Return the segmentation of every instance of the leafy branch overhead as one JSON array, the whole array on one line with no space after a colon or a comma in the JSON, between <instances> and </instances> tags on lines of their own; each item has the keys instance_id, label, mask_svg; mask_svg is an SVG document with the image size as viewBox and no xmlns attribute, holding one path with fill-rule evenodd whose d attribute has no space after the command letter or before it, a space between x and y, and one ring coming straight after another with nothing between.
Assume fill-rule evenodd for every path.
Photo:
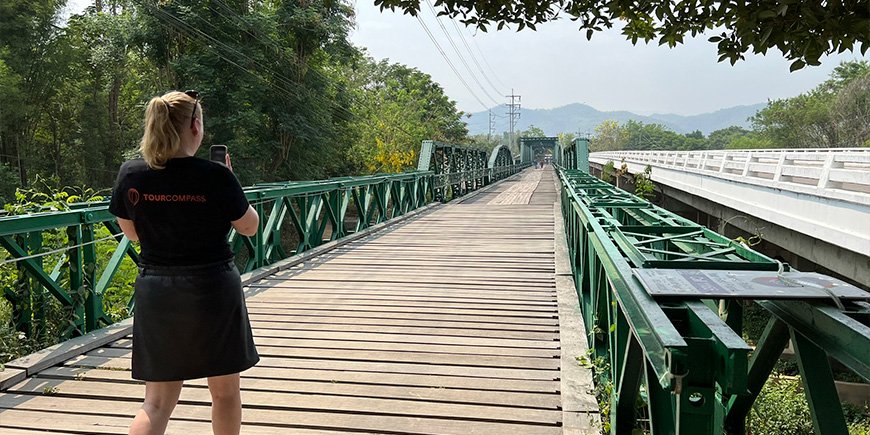
<instances>
[{"instance_id":1,"label":"leafy branch overhead","mask_svg":"<svg viewBox=\"0 0 870 435\"><path fill-rule=\"evenodd\" d=\"M588 39L596 32L622 24L622 32L631 43L655 41L673 47L681 43L686 35L696 36L709 30L716 34L708 39L717 46L720 61L728 60L733 64L742 59L747 52L762 54L773 48L779 49L786 58L793 61L791 67L793 71L808 65L818 65L820 56L830 53L859 50L864 55L870 45L870 7L867 0L844 0L821 2L797 0L761 0L750 2L715 1L707 0L657 1L611 0L552 0L536 1L514 0L435 0L435 6L440 15L456 18L466 25L486 31L493 27L499 30L514 24L519 31L528 28L534 30L541 23L566 18L575 21ZM373 0L382 9L400 10L415 16L420 10L420 2L416 0Z\"/></svg>"}]
</instances>

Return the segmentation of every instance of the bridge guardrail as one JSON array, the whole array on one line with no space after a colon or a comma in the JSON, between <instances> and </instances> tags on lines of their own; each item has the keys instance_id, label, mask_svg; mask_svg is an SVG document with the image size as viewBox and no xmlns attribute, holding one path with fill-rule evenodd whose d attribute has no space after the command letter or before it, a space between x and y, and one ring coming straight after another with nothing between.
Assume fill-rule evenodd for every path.
<instances>
[{"instance_id":1,"label":"bridge guardrail","mask_svg":"<svg viewBox=\"0 0 870 435\"><path fill-rule=\"evenodd\" d=\"M835 359L870 382L870 303L845 301L841 310L825 300L759 300L755 301L773 315L750 358L750 347L743 339L743 306L740 298L716 301L699 293L687 296L653 297L640 277L649 270L760 271L780 276L780 263L579 170L559 169L563 215L574 276L592 359L605 362L596 366L596 378L613 383L609 397L611 434L633 433L641 417L648 418L653 433L696 434L742 434L751 407L789 340L793 343L816 433L846 433L845 417L836 392L828 356ZM641 396L641 385L645 392L645 415L639 415L636 403Z\"/></svg>"},{"instance_id":2,"label":"bridge guardrail","mask_svg":"<svg viewBox=\"0 0 870 435\"><path fill-rule=\"evenodd\" d=\"M740 182L756 184L801 193L830 197L870 205L870 148L829 148L825 149L787 149L700 151L611 151L590 153L590 159L600 163L612 160L615 164L623 161L696 173Z\"/></svg>"},{"instance_id":3,"label":"bridge guardrail","mask_svg":"<svg viewBox=\"0 0 870 435\"><path fill-rule=\"evenodd\" d=\"M71 210L0 217L0 255L0 267L15 278L3 290L3 296L11 303L15 328L31 337L45 333L49 306L56 302L71 319L59 334L65 338L81 335L112 323L113 319L105 310L103 299L115 284L115 277L125 263L128 269L139 262L137 245L125 238L106 202L70 205ZM519 171L527 165L512 165L507 167L483 168L438 174L429 171L336 178L314 181L263 183L245 188L246 197L260 215L260 225L254 237L243 237L232 230L228 239L242 271L248 272L407 213L436 199L447 201ZM134 309L132 295L126 303L128 313Z\"/></svg>"}]
</instances>

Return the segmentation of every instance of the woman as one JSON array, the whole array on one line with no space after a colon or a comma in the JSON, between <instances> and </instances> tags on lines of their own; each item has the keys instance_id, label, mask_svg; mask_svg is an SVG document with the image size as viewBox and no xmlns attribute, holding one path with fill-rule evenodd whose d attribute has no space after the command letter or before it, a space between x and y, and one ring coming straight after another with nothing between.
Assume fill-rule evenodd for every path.
<instances>
[{"instance_id":1,"label":"woman","mask_svg":"<svg viewBox=\"0 0 870 435\"><path fill-rule=\"evenodd\" d=\"M135 284L132 377L146 382L145 399L130 428L130 434L163 434L180 394L183 380L207 377L212 400L212 426L215 434L239 434L241 414L239 373L253 366L259 359L253 341L240 280L226 237L231 227L246 236L255 235L260 218L247 201L232 171L228 155L225 165L194 157L203 139L202 109L196 91L170 93L151 99L146 108L144 133L140 145L141 159L125 162L120 169L109 207L127 238L141 242L140 272Z\"/></svg>"}]
</instances>

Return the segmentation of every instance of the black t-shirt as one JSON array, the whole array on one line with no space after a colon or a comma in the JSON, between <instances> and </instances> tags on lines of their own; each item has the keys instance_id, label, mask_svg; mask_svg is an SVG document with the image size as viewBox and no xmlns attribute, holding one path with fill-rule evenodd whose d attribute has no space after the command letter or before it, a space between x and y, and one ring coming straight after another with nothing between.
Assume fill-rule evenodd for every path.
<instances>
[{"instance_id":1,"label":"black t-shirt","mask_svg":"<svg viewBox=\"0 0 870 435\"><path fill-rule=\"evenodd\" d=\"M115 216L133 221L140 240L142 261L146 264L163 266L207 264L232 259L232 253L226 239L232 222L244 216L249 204L238 181L230 170L221 164L194 157L169 159L164 169L150 169L142 159L126 161L121 167L114 187L109 210Z\"/></svg>"}]
</instances>

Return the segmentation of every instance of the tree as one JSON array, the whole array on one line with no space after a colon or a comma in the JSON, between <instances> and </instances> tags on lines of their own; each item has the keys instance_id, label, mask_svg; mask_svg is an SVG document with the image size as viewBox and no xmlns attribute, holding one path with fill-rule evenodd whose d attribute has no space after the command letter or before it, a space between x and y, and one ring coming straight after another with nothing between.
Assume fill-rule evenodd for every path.
<instances>
[{"instance_id":1,"label":"tree","mask_svg":"<svg viewBox=\"0 0 870 435\"><path fill-rule=\"evenodd\" d=\"M779 148L773 142L763 135L756 132L750 132L749 134L734 137L725 147L727 149L758 149Z\"/></svg>"},{"instance_id":2,"label":"tree","mask_svg":"<svg viewBox=\"0 0 870 435\"><path fill-rule=\"evenodd\" d=\"M428 139L451 143L461 143L465 141L467 129L462 119L464 113L456 109L455 103L446 96L441 86L434 82L430 76L414 68L399 64L392 64L385 60L378 62L366 57L362 57L357 61L358 67L350 73L348 80L352 87L358 90L353 110L356 119L350 124L355 136L351 139L352 145L348 152L349 160L356 165L357 169L366 173L385 172L400 172L416 166L421 140Z\"/></svg>"},{"instance_id":3,"label":"tree","mask_svg":"<svg viewBox=\"0 0 870 435\"><path fill-rule=\"evenodd\" d=\"M476 134L467 137L466 142L470 145L481 147L487 150L487 151L491 151L501 143L499 137L491 137L486 134Z\"/></svg>"},{"instance_id":4,"label":"tree","mask_svg":"<svg viewBox=\"0 0 870 435\"><path fill-rule=\"evenodd\" d=\"M558 136L559 145L563 148L570 146L577 137L576 133L559 133Z\"/></svg>"},{"instance_id":5,"label":"tree","mask_svg":"<svg viewBox=\"0 0 870 435\"><path fill-rule=\"evenodd\" d=\"M848 147L867 146L870 142L870 73L866 73L854 79L839 92L837 96L831 103L830 110L831 118L839 133L838 137L842 146Z\"/></svg>"},{"instance_id":6,"label":"tree","mask_svg":"<svg viewBox=\"0 0 870 435\"><path fill-rule=\"evenodd\" d=\"M718 150L725 149L729 143L738 138L747 135L750 131L738 126L729 127L711 132L708 138L708 144L707 148L713 150Z\"/></svg>"},{"instance_id":7,"label":"tree","mask_svg":"<svg viewBox=\"0 0 870 435\"><path fill-rule=\"evenodd\" d=\"M695 36L713 28L727 29L708 40L716 44L721 61L728 59L733 65L748 52L764 54L775 47L793 62L790 69L795 70L807 65L818 65L821 55L858 49L864 54L870 45L870 35L867 31L870 12L866 0L849 0L829 2L788 2L765 0L748 3L740 2L718 2L703 0L640 2L628 0L546 0L533 2L517 0L436 0L435 5L441 15L459 19L463 23L486 32L491 25L499 30L514 24L521 30L527 27L535 31L537 25L566 16L577 23L580 31L585 30L587 39L591 39L594 33L621 23L623 35L634 44L641 40L647 42L655 40L661 45L668 44L671 48L681 43L686 35ZM401 10L415 16L420 10L420 0L374 0L382 9Z\"/></svg>"},{"instance_id":8,"label":"tree","mask_svg":"<svg viewBox=\"0 0 870 435\"><path fill-rule=\"evenodd\" d=\"M620 127L617 121L611 120L607 120L595 127L595 136L590 144L590 151L594 152L599 151L611 151L624 149L628 139L624 131Z\"/></svg>"},{"instance_id":9,"label":"tree","mask_svg":"<svg viewBox=\"0 0 870 435\"><path fill-rule=\"evenodd\" d=\"M526 130L519 132L519 137L547 137L544 131L538 127L531 124Z\"/></svg>"},{"instance_id":10,"label":"tree","mask_svg":"<svg viewBox=\"0 0 870 435\"><path fill-rule=\"evenodd\" d=\"M64 2L59 0L6 0L0 3L0 59L5 65L3 73L4 93L16 95L15 110L3 110L2 118L5 122L0 127L0 163L17 168L20 183L25 186L28 181L28 167L35 159L29 152L29 145L38 133L41 115L47 110L58 84L62 81L69 57L65 53L64 33L53 23Z\"/></svg>"},{"instance_id":11,"label":"tree","mask_svg":"<svg viewBox=\"0 0 870 435\"><path fill-rule=\"evenodd\" d=\"M809 92L790 98L770 101L768 105L751 118L754 130L761 135L762 140L777 148L850 147L860 146L870 138L867 125L867 83L870 79L870 65L865 60L856 62L844 62L833 71L829 79Z\"/></svg>"}]
</instances>

